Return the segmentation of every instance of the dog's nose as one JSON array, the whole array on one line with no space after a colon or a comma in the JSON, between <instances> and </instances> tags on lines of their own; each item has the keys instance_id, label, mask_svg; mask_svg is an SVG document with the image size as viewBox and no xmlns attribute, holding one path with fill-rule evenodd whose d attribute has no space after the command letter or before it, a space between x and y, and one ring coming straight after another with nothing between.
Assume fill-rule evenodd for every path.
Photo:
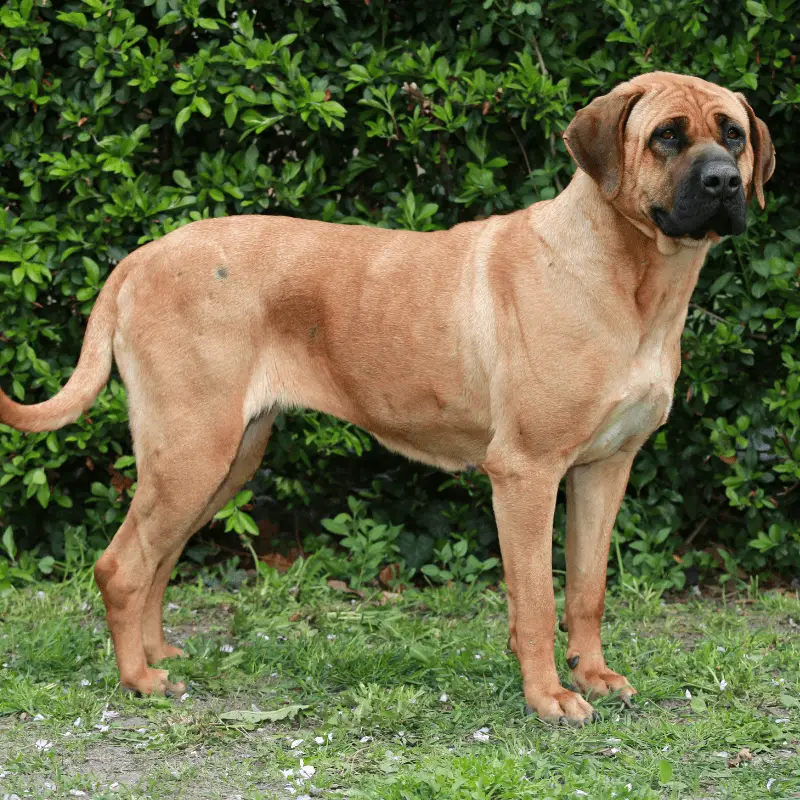
<instances>
[{"instance_id":1,"label":"dog's nose","mask_svg":"<svg viewBox=\"0 0 800 800\"><path fill-rule=\"evenodd\" d=\"M709 195L713 197L729 198L736 194L741 184L741 178L737 168L734 164L718 160L706 163L701 170L700 179L703 190Z\"/></svg>"}]
</instances>

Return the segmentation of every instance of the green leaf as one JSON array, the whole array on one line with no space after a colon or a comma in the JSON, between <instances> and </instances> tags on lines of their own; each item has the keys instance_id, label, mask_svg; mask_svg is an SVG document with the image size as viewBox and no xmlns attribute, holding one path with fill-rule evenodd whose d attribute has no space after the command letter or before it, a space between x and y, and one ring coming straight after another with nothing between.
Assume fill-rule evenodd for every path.
<instances>
[{"instance_id":1,"label":"green leaf","mask_svg":"<svg viewBox=\"0 0 800 800\"><path fill-rule=\"evenodd\" d=\"M14 539L13 530L11 526L7 526L2 537L2 544L6 552L13 562L15 558L17 551L16 545Z\"/></svg>"},{"instance_id":2,"label":"green leaf","mask_svg":"<svg viewBox=\"0 0 800 800\"><path fill-rule=\"evenodd\" d=\"M224 115L226 123L229 128L233 126L236 120L238 112L238 106L236 102L231 102L225 106Z\"/></svg>"},{"instance_id":3,"label":"green leaf","mask_svg":"<svg viewBox=\"0 0 800 800\"><path fill-rule=\"evenodd\" d=\"M762 3L752 0L748 0L745 4L747 11L756 18L763 19L769 18L771 15Z\"/></svg>"},{"instance_id":4,"label":"green leaf","mask_svg":"<svg viewBox=\"0 0 800 800\"><path fill-rule=\"evenodd\" d=\"M108 36L108 42L111 47L117 49L123 40L123 33L122 29L118 27L114 27L111 31Z\"/></svg>"},{"instance_id":5,"label":"green leaf","mask_svg":"<svg viewBox=\"0 0 800 800\"><path fill-rule=\"evenodd\" d=\"M800 700L791 695L784 693L782 693L779 698L782 705L786 708L800 708Z\"/></svg>"},{"instance_id":6,"label":"green leaf","mask_svg":"<svg viewBox=\"0 0 800 800\"><path fill-rule=\"evenodd\" d=\"M348 532L348 528L343 524L332 519L324 519L320 522L326 530L339 535L346 535Z\"/></svg>"},{"instance_id":7,"label":"green leaf","mask_svg":"<svg viewBox=\"0 0 800 800\"><path fill-rule=\"evenodd\" d=\"M38 560L38 568L41 573L47 575L52 574L55 563L55 559L51 556L46 556Z\"/></svg>"},{"instance_id":8,"label":"green leaf","mask_svg":"<svg viewBox=\"0 0 800 800\"><path fill-rule=\"evenodd\" d=\"M209 102L205 98L197 96L193 101L193 105L201 114L207 118L211 116L211 108Z\"/></svg>"},{"instance_id":9,"label":"green leaf","mask_svg":"<svg viewBox=\"0 0 800 800\"><path fill-rule=\"evenodd\" d=\"M92 283L96 283L99 281L100 273L98 264L90 258L84 256L82 258L82 262L86 270L87 276Z\"/></svg>"},{"instance_id":10,"label":"green leaf","mask_svg":"<svg viewBox=\"0 0 800 800\"><path fill-rule=\"evenodd\" d=\"M295 719L303 712L311 707L308 705L298 705L285 706L271 711L248 711L246 710L226 712L219 715L220 719L226 722L237 722L249 724L256 724L264 722L275 722L290 719Z\"/></svg>"},{"instance_id":11,"label":"green leaf","mask_svg":"<svg viewBox=\"0 0 800 800\"><path fill-rule=\"evenodd\" d=\"M176 130L179 134L184 126L191 116L192 110L191 106L186 106L177 113L175 124Z\"/></svg>"},{"instance_id":12,"label":"green leaf","mask_svg":"<svg viewBox=\"0 0 800 800\"><path fill-rule=\"evenodd\" d=\"M159 28L160 27L175 23L181 20L181 14L177 11L171 11L163 15L158 23Z\"/></svg>"},{"instance_id":13,"label":"green leaf","mask_svg":"<svg viewBox=\"0 0 800 800\"><path fill-rule=\"evenodd\" d=\"M82 12L70 12L68 13L60 13L56 15L58 20L75 26L84 30L88 25L87 17Z\"/></svg>"},{"instance_id":14,"label":"green leaf","mask_svg":"<svg viewBox=\"0 0 800 800\"><path fill-rule=\"evenodd\" d=\"M27 64L30 56L30 48L21 48L15 52L12 58L11 69L13 71L19 70Z\"/></svg>"},{"instance_id":15,"label":"green leaf","mask_svg":"<svg viewBox=\"0 0 800 800\"><path fill-rule=\"evenodd\" d=\"M31 484L41 486L47 485L47 480L45 471L40 468L32 471L31 476Z\"/></svg>"},{"instance_id":16,"label":"green leaf","mask_svg":"<svg viewBox=\"0 0 800 800\"><path fill-rule=\"evenodd\" d=\"M659 781L662 785L667 784L672 780L673 774L673 767L671 762L665 759L659 759Z\"/></svg>"},{"instance_id":17,"label":"green leaf","mask_svg":"<svg viewBox=\"0 0 800 800\"><path fill-rule=\"evenodd\" d=\"M690 709L696 713L701 713L707 710L707 706L704 699L700 696L696 696L691 699L690 704Z\"/></svg>"},{"instance_id":18,"label":"green leaf","mask_svg":"<svg viewBox=\"0 0 800 800\"><path fill-rule=\"evenodd\" d=\"M174 182L182 188L188 189L192 189L192 185L190 180L184 171L176 169L172 172Z\"/></svg>"}]
</instances>

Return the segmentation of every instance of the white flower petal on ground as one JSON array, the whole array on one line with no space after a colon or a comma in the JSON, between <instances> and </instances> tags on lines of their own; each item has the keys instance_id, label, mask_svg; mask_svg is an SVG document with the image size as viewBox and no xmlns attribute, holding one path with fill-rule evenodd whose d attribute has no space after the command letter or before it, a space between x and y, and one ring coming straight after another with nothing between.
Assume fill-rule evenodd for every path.
<instances>
[{"instance_id":1,"label":"white flower petal on ground","mask_svg":"<svg viewBox=\"0 0 800 800\"><path fill-rule=\"evenodd\" d=\"M302 765L298 771L299 776L305 779L309 779L316 773L316 769L310 765Z\"/></svg>"},{"instance_id":2,"label":"white flower petal on ground","mask_svg":"<svg viewBox=\"0 0 800 800\"><path fill-rule=\"evenodd\" d=\"M104 721L116 718L120 716L119 712L111 710L104 710L101 715L103 720Z\"/></svg>"},{"instance_id":3,"label":"white flower petal on ground","mask_svg":"<svg viewBox=\"0 0 800 800\"><path fill-rule=\"evenodd\" d=\"M719 686L720 690L723 691L728 687L728 683L724 678L720 681Z\"/></svg>"},{"instance_id":4,"label":"white flower petal on ground","mask_svg":"<svg viewBox=\"0 0 800 800\"><path fill-rule=\"evenodd\" d=\"M224 644L220 646L219 650L222 652L227 653L233 653L235 648L230 644Z\"/></svg>"},{"instance_id":5,"label":"white flower petal on ground","mask_svg":"<svg viewBox=\"0 0 800 800\"><path fill-rule=\"evenodd\" d=\"M692 699L692 695L690 691L687 689L685 693L685 697L690 700Z\"/></svg>"},{"instance_id":6,"label":"white flower petal on ground","mask_svg":"<svg viewBox=\"0 0 800 800\"><path fill-rule=\"evenodd\" d=\"M443 692L440 696L439 698L439 702L444 703L448 701L448 696L447 694Z\"/></svg>"},{"instance_id":7,"label":"white flower petal on ground","mask_svg":"<svg viewBox=\"0 0 800 800\"><path fill-rule=\"evenodd\" d=\"M488 742L490 738L489 735L489 728L484 727L476 731L472 734L472 738L478 741L484 742Z\"/></svg>"},{"instance_id":8,"label":"white flower petal on ground","mask_svg":"<svg viewBox=\"0 0 800 800\"><path fill-rule=\"evenodd\" d=\"M289 778L293 776L294 774L294 770L292 769L287 769L285 770L281 770L281 772L284 778Z\"/></svg>"},{"instance_id":9,"label":"white flower petal on ground","mask_svg":"<svg viewBox=\"0 0 800 800\"><path fill-rule=\"evenodd\" d=\"M52 746L52 742L45 739L37 739L35 743L36 749L41 752L45 752L50 750Z\"/></svg>"},{"instance_id":10,"label":"white flower petal on ground","mask_svg":"<svg viewBox=\"0 0 800 800\"><path fill-rule=\"evenodd\" d=\"M303 739L296 739L291 742L290 747L292 749L294 749L300 746L304 741Z\"/></svg>"},{"instance_id":11,"label":"white flower petal on ground","mask_svg":"<svg viewBox=\"0 0 800 800\"><path fill-rule=\"evenodd\" d=\"M362 743L365 743L373 740L373 737L369 736L365 736L360 739L361 744Z\"/></svg>"},{"instance_id":12,"label":"white flower petal on ground","mask_svg":"<svg viewBox=\"0 0 800 800\"><path fill-rule=\"evenodd\" d=\"M75 719L73 723L72 722L73 727L80 727L83 718L79 717Z\"/></svg>"},{"instance_id":13,"label":"white flower petal on ground","mask_svg":"<svg viewBox=\"0 0 800 800\"><path fill-rule=\"evenodd\" d=\"M776 779L774 778L769 778L766 783L766 791L770 793L772 785L774 784Z\"/></svg>"},{"instance_id":14,"label":"white flower petal on ground","mask_svg":"<svg viewBox=\"0 0 800 800\"><path fill-rule=\"evenodd\" d=\"M91 682L87 679L83 679L80 681L80 685L83 686L89 686Z\"/></svg>"},{"instance_id":15,"label":"white flower petal on ground","mask_svg":"<svg viewBox=\"0 0 800 800\"><path fill-rule=\"evenodd\" d=\"M321 745L325 743L325 739L321 736L317 736L314 740L318 745Z\"/></svg>"}]
</instances>

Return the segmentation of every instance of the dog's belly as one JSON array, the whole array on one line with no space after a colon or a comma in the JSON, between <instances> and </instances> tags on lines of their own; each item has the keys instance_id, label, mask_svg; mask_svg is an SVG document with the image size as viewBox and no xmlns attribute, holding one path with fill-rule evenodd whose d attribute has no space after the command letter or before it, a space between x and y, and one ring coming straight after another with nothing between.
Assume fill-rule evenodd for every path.
<instances>
[{"instance_id":1,"label":"dog's belly","mask_svg":"<svg viewBox=\"0 0 800 800\"><path fill-rule=\"evenodd\" d=\"M455 430L444 427L428 431L404 430L370 431L375 438L386 447L407 457L412 460L428 464L447 471L461 471L472 465L479 465L486 457L489 436L488 431L478 430L468 431L463 429Z\"/></svg>"}]
</instances>

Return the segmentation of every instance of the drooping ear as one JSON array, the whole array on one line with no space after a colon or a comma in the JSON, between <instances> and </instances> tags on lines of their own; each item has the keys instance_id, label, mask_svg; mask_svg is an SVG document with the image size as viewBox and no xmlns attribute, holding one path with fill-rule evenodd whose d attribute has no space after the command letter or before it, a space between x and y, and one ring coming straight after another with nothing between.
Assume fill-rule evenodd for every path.
<instances>
[{"instance_id":1,"label":"drooping ear","mask_svg":"<svg viewBox=\"0 0 800 800\"><path fill-rule=\"evenodd\" d=\"M643 90L625 92L614 92L597 98L578 112L567 128L563 136L567 149L578 166L600 186L609 199L614 199L621 185L624 160L624 137L626 123L633 107L643 94Z\"/></svg>"},{"instance_id":2,"label":"drooping ear","mask_svg":"<svg viewBox=\"0 0 800 800\"><path fill-rule=\"evenodd\" d=\"M748 188L747 198L749 200L754 190L760 208L765 208L764 186L770 178L775 170L776 160L775 152L767 125L757 117L743 94L736 93L737 98L742 102L748 114L750 130L750 139L754 154L753 175L751 184Z\"/></svg>"}]
</instances>

